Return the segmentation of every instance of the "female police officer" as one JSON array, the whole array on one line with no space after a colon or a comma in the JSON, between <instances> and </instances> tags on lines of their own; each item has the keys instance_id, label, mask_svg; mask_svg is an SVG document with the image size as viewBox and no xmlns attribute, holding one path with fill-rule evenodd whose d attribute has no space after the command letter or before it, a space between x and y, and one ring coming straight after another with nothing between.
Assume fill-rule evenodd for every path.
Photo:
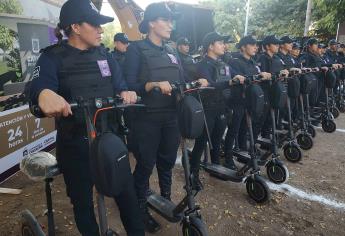
<instances>
[{"instance_id":1,"label":"female police officer","mask_svg":"<svg viewBox=\"0 0 345 236\"><path fill-rule=\"evenodd\" d=\"M212 163L219 164L219 156L221 139L224 133L226 125L225 118L225 105L222 91L228 88L232 83L230 69L227 65L219 60L222 55L224 55L225 48L224 41L229 37L222 36L215 32L211 32L206 34L203 40L203 47L206 54L202 61L198 63L197 71L199 76L206 79L208 84L216 89L215 91L204 93L202 97L202 101L204 106L207 124L212 144L211 157ZM195 144L191 156L191 171L194 177L193 182L194 187L198 190L202 190L202 185L199 179L199 167L202 153L203 153L208 137L206 129L204 129L204 133L195 140ZM233 79L239 80L241 84L245 81L243 76L236 76Z\"/></svg>"},{"instance_id":2,"label":"female police officer","mask_svg":"<svg viewBox=\"0 0 345 236\"><path fill-rule=\"evenodd\" d=\"M93 202L93 185L90 175L89 163L88 142L86 135L86 127L82 122L78 122L68 103L77 91L70 88L76 85L75 79L92 80L111 78L115 90L123 98L125 103L132 103L136 101L136 92L128 92L126 84L122 77L121 71L117 63L100 46L102 30L100 25L112 21L112 18L100 15L96 7L88 0L69 0L61 7L59 28L63 30L69 39L44 49L36 65L30 89L30 97L32 104L38 104L46 117L55 117L57 130L57 142L56 151L59 167L64 177L67 194L70 198L73 207L76 225L81 234L93 236L99 235L98 225L95 218ZM128 187L118 196L114 197L118 205L121 214L121 218L128 235L144 235L144 229L142 220L139 216L139 209L132 180L128 179Z\"/></svg>"},{"instance_id":3,"label":"female police officer","mask_svg":"<svg viewBox=\"0 0 345 236\"><path fill-rule=\"evenodd\" d=\"M183 77L181 65L174 50L165 44L163 41L169 39L172 31L172 20L178 16L164 3L153 3L147 7L144 14L144 18L139 28L142 34L148 34L146 39L132 43L127 50L125 65L125 75L129 88L134 90L141 96L146 107L145 111L138 111L133 122L133 130L138 148L138 153L136 154L137 164L134 172L135 184L139 202L144 217L144 221L147 231L152 232L158 231L160 227L148 212L146 200L149 186L149 179L155 164L157 168L161 195L170 200L172 177L172 172L176 159L180 136L178 128L175 106L175 101L172 91L171 83L183 81ZM159 88L160 92L157 92L155 88Z\"/></svg>"}]
</instances>

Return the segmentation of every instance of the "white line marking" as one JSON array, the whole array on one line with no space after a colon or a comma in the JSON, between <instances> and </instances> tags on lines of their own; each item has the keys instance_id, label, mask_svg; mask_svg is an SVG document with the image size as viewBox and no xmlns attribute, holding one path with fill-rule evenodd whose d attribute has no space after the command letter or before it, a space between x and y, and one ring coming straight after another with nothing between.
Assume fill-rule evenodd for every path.
<instances>
[{"instance_id":1,"label":"white line marking","mask_svg":"<svg viewBox=\"0 0 345 236\"><path fill-rule=\"evenodd\" d=\"M286 184L277 185L269 182L267 182L269 188L276 191L285 193L291 196L295 196L303 199L311 201L318 202L325 205L333 207L338 209L345 210L345 204L337 200L335 200L325 197L322 196L309 193Z\"/></svg>"}]
</instances>

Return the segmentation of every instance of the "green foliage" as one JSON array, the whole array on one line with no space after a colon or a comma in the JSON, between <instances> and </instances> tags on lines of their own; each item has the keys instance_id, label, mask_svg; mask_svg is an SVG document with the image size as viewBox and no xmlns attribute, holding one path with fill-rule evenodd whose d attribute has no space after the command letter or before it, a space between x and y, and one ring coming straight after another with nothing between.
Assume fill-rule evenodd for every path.
<instances>
[{"instance_id":1,"label":"green foliage","mask_svg":"<svg viewBox=\"0 0 345 236\"><path fill-rule=\"evenodd\" d=\"M6 51L12 48L14 40L15 40L15 33L6 27L0 25L0 48L1 48L5 51ZM18 1L19 0L1 0L0 3L0 13L15 14L21 14L23 10L22 7Z\"/></svg>"},{"instance_id":2,"label":"green foliage","mask_svg":"<svg viewBox=\"0 0 345 236\"><path fill-rule=\"evenodd\" d=\"M313 14L313 18L316 20L314 24L314 33L323 38L330 38L335 36L337 30L338 24L345 21L345 0L314 0Z\"/></svg>"},{"instance_id":3,"label":"green foliage","mask_svg":"<svg viewBox=\"0 0 345 236\"><path fill-rule=\"evenodd\" d=\"M307 0L251 0L248 33L253 34L260 38L270 34L275 34L281 36L288 34L292 36L303 36L307 5ZM237 39L243 35L245 22L246 10L246 0L208 0L201 3L202 5L213 8L215 12L214 22L217 31L223 34L231 35ZM309 33L316 34L320 37L325 37L329 38L335 36L338 22L345 22L345 0L313 0L312 19L314 31Z\"/></svg>"},{"instance_id":4,"label":"green foliage","mask_svg":"<svg viewBox=\"0 0 345 236\"><path fill-rule=\"evenodd\" d=\"M113 38L116 33L121 32L121 27L119 23L108 23L103 27L104 33L103 32L102 42L105 46L111 50L115 47L114 46Z\"/></svg>"}]
</instances>

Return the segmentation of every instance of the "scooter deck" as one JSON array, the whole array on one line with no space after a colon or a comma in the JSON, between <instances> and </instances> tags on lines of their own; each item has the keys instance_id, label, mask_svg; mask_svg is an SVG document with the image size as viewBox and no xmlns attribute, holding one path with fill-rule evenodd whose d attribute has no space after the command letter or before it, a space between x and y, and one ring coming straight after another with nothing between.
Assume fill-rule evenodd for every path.
<instances>
[{"instance_id":1,"label":"scooter deck","mask_svg":"<svg viewBox=\"0 0 345 236\"><path fill-rule=\"evenodd\" d=\"M205 171L209 173L212 176L225 181L242 182L243 178L242 176L237 175L237 172L233 170L224 167L224 166L216 164L208 163L204 163L201 163L201 165Z\"/></svg>"},{"instance_id":2,"label":"scooter deck","mask_svg":"<svg viewBox=\"0 0 345 236\"><path fill-rule=\"evenodd\" d=\"M243 164L248 164L251 159L251 157L248 152L242 151L233 151L233 155L235 156L237 161ZM271 153L267 152L259 159L258 160L258 165L260 166L264 166L267 162L268 157L270 154Z\"/></svg>"},{"instance_id":3,"label":"scooter deck","mask_svg":"<svg viewBox=\"0 0 345 236\"><path fill-rule=\"evenodd\" d=\"M173 212L176 207L176 205L172 202L161 196L155 193L152 193L147 199L148 204L150 208L169 221L174 223L179 222L181 221L183 216L182 214L176 215L173 214Z\"/></svg>"}]
</instances>

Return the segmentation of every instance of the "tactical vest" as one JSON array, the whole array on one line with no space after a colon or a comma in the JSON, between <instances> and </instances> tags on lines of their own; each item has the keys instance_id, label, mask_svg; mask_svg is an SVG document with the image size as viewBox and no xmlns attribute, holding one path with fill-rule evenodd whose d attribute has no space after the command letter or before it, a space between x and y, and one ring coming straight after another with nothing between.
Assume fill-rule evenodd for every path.
<instances>
[{"instance_id":1,"label":"tactical vest","mask_svg":"<svg viewBox=\"0 0 345 236\"><path fill-rule=\"evenodd\" d=\"M140 80L145 83L150 82L158 82L167 81L173 83L180 82L180 66L176 54L173 49L168 46L169 45L164 46L163 50L159 50L151 46L144 40L136 42L141 54L142 64L141 69ZM155 109L156 110L174 109L176 105L174 96L170 96L161 94L154 91L148 93L144 93L142 98L143 102L146 106L147 110Z\"/></svg>"},{"instance_id":2,"label":"tactical vest","mask_svg":"<svg viewBox=\"0 0 345 236\"><path fill-rule=\"evenodd\" d=\"M65 44L60 44L47 49L48 52L55 55L59 58L61 63L58 68L58 75L59 83L58 94L63 97L66 101L70 102L82 97L84 100L101 96L104 97L114 97L114 91L112 83L112 72L109 64L108 64L106 51L99 47L85 51L71 50ZM63 126L64 133L68 133L68 129L73 129L78 126L84 126L83 112L80 109L73 112L74 115L69 117L60 119L57 124L58 128Z\"/></svg>"}]
</instances>

